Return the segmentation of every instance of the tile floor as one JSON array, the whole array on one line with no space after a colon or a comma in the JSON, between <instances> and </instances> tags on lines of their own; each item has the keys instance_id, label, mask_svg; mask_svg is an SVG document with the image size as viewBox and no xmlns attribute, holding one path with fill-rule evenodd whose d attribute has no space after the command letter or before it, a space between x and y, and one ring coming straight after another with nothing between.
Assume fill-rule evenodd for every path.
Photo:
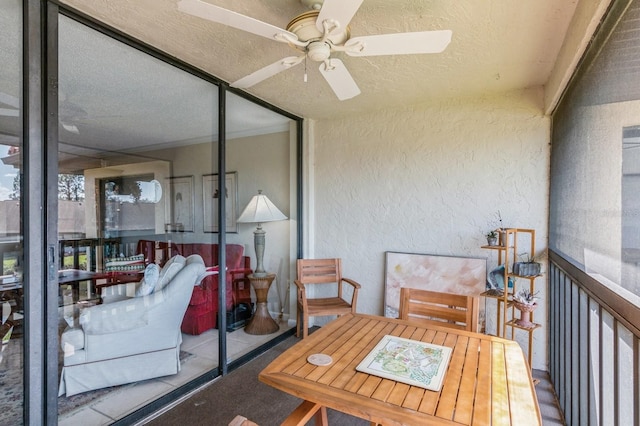
<instances>
[{"instance_id":1,"label":"tile floor","mask_svg":"<svg viewBox=\"0 0 640 426\"><path fill-rule=\"evenodd\" d=\"M130 386L125 386L59 418L59 426L107 425L131 413L161 396L188 382L194 378L218 366L218 329L211 329L197 336L183 334L183 341L181 349L193 355L182 366L181 371L176 375L140 382ZM242 328L227 334L227 346L230 360L236 359L293 327L285 322L280 322L280 331L267 335L248 335Z\"/></svg>"}]
</instances>

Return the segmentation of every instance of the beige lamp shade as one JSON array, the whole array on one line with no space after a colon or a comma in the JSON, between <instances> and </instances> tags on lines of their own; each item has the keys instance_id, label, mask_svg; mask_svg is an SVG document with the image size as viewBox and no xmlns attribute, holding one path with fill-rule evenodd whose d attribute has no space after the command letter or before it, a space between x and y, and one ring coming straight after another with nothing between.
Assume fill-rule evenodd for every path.
<instances>
[{"instance_id":1,"label":"beige lamp shade","mask_svg":"<svg viewBox=\"0 0 640 426\"><path fill-rule=\"evenodd\" d=\"M263 266L263 261L265 246L265 232L262 228L262 223L274 221L286 220L288 218L259 190L257 195L252 198L237 220L240 223L258 223L257 227L254 233L254 244L257 263L254 275L258 277L266 276L267 274Z\"/></svg>"},{"instance_id":2,"label":"beige lamp shade","mask_svg":"<svg viewBox=\"0 0 640 426\"><path fill-rule=\"evenodd\" d=\"M273 221L286 220L287 218L268 198L266 195L262 194L262 190L259 190L257 195L252 198L237 220L240 223L261 223Z\"/></svg>"}]
</instances>

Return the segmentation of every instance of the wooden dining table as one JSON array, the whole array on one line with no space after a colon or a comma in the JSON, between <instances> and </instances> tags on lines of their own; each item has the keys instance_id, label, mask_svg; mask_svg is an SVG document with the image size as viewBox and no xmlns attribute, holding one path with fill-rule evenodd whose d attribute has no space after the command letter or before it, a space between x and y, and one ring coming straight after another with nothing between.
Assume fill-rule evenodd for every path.
<instances>
[{"instance_id":1,"label":"wooden dining table","mask_svg":"<svg viewBox=\"0 0 640 426\"><path fill-rule=\"evenodd\" d=\"M542 425L533 379L524 354L517 342L492 336L444 327L418 324L402 320L363 314L347 314L322 327L281 354L259 374L259 381L302 399L304 403L282 424L306 424L306 420L315 415L318 424L326 424L326 409L328 408L368 420L373 424L390 425ZM449 347L452 351L441 389L434 391L355 370L358 365L385 335L389 335ZM313 365L307 358L315 354L330 355L331 363L325 366Z\"/></svg>"}]
</instances>

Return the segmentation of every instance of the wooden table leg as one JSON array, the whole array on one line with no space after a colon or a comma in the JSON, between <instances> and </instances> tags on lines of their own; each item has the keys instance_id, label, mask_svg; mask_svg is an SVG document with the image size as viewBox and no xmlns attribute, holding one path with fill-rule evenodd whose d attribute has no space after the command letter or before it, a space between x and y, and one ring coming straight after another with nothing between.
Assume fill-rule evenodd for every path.
<instances>
[{"instance_id":1,"label":"wooden table leg","mask_svg":"<svg viewBox=\"0 0 640 426\"><path fill-rule=\"evenodd\" d=\"M311 418L315 417L315 426L328 426L327 414L326 407L319 404L304 400L289 416L288 416L282 424L282 426L304 426Z\"/></svg>"}]
</instances>

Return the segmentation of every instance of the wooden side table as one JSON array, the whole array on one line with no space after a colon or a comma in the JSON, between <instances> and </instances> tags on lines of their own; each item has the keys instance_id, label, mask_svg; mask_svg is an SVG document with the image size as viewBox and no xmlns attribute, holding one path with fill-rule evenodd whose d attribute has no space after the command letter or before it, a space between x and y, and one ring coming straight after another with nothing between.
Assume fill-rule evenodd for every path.
<instances>
[{"instance_id":1,"label":"wooden side table","mask_svg":"<svg viewBox=\"0 0 640 426\"><path fill-rule=\"evenodd\" d=\"M256 335L270 334L279 330L279 325L271 316L267 307L267 297L269 289L276 275L274 274L268 274L265 276L257 276L250 274L248 278L256 294L256 309L254 314L244 329L246 333Z\"/></svg>"}]
</instances>

